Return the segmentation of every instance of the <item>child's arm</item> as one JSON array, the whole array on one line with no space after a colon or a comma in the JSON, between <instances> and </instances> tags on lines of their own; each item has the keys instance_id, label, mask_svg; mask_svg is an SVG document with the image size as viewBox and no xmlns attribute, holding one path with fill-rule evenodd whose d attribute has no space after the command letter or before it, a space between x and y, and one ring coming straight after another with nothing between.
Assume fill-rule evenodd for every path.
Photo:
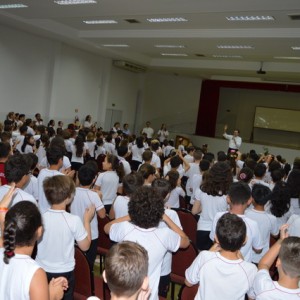
<instances>
[{"instance_id":1,"label":"child's arm","mask_svg":"<svg viewBox=\"0 0 300 300\"><path fill-rule=\"evenodd\" d=\"M163 220L169 227L169 228L175 232L180 235L181 238L180 243L180 248L187 248L189 246L190 242L188 237L184 232L184 231L179 228L165 213L163 216Z\"/></svg>"},{"instance_id":2,"label":"child's arm","mask_svg":"<svg viewBox=\"0 0 300 300\"><path fill-rule=\"evenodd\" d=\"M113 203L109 212L109 217L111 220L115 219L115 218L114 203Z\"/></svg>"},{"instance_id":3,"label":"child's arm","mask_svg":"<svg viewBox=\"0 0 300 300\"><path fill-rule=\"evenodd\" d=\"M195 199L192 209L192 214L195 215L201 212L202 208L201 207L201 202L197 199Z\"/></svg>"},{"instance_id":4,"label":"child's arm","mask_svg":"<svg viewBox=\"0 0 300 300\"><path fill-rule=\"evenodd\" d=\"M91 241L91 230L90 223L94 216L95 212L95 205L91 205L90 207L86 208L84 215L84 219L83 224L87 232L87 237L84 239L80 241L77 241L77 243L79 247L82 251L86 251L89 249Z\"/></svg>"},{"instance_id":5,"label":"child's arm","mask_svg":"<svg viewBox=\"0 0 300 300\"><path fill-rule=\"evenodd\" d=\"M104 226L104 230L106 234L109 234L111 226L116 223L118 223L126 221L130 221L130 219L129 215L122 217L114 220L108 223Z\"/></svg>"},{"instance_id":6,"label":"child's arm","mask_svg":"<svg viewBox=\"0 0 300 300\"><path fill-rule=\"evenodd\" d=\"M280 231L280 238L269 250L262 258L259 263L258 267L259 271L260 269L264 269L269 270L272 265L277 257L279 253L281 246L282 241L287 237L288 237L287 228L288 228L288 224L285 224L281 226Z\"/></svg>"},{"instance_id":7,"label":"child's arm","mask_svg":"<svg viewBox=\"0 0 300 300\"><path fill-rule=\"evenodd\" d=\"M186 172L190 169L190 165L184 158L181 151L178 151L178 156L182 159L184 167L184 171Z\"/></svg>"}]
</instances>

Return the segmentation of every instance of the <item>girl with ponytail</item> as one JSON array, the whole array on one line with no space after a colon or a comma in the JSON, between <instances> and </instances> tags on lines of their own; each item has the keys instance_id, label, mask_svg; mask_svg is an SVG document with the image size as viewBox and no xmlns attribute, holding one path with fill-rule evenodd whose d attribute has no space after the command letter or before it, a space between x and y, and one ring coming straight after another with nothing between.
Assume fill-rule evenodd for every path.
<instances>
[{"instance_id":1,"label":"girl with ponytail","mask_svg":"<svg viewBox=\"0 0 300 300\"><path fill-rule=\"evenodd\" d=\"M36 205L28 201L22 201L13 206L8 210L15 189L14 185L0 202L0 223L1 227L0 248L0 299L36 300L39 299L52 300L61 299L67 286L67 282L65 278L61 277L54 279L48 284L45 272L31 257L36 242L42 235L42 220L41 215Z\"/></svg>"}]
</instances>

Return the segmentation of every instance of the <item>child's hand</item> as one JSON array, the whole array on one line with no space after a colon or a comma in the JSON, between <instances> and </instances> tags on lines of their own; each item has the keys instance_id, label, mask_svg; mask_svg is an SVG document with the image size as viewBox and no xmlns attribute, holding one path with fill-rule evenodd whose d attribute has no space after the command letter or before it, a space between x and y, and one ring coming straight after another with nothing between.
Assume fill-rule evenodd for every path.
<instances>
[{"instance_id":1,"label":"child's hand","mask_svg":"<svg viewBox=\"0 0 300 300\"><path fill-rule=\"evenodd\" d=\"M12 197L16 189L15 184L16 183L12 183L12 184L8 192L5 194L0 202L0 207L8 208L12 200Z\"/></svg>"},{"instance_id":2,"label":"child's hand","mask_svg":"<svg viewBox=\"0 0 300 300\"><path fill-rule=\"evenodd\" d=\"M287 230L289 226L288 224L285 224L281 226L280 229L280 240L283 240L289 236L288 231L289 230Z\"/></svg>"},{"instance_id":3,"label":"child's hand","mask_svg":"<svg viewBox=\"0 0 300 300\"><path fill-rule=\"evenodd\" d=\"M63 298L64 292L68 287L68 282L66 278L64 277L58 277L56 278L52 278L50 282L49 283L49 288L50 300L59 300Z\"/></svg>"},{"instance_id":4,"label":"child's hand","mask_svg":"<svg viewBox=\"0 0 300 300\"><path fill-rule=\"evenodd\" d=\"M86 209L84 215L84 219L86 219L90 222L93 218L95 213L95 205L93 204L87 208Z\"/></svg>"}]
</instances>

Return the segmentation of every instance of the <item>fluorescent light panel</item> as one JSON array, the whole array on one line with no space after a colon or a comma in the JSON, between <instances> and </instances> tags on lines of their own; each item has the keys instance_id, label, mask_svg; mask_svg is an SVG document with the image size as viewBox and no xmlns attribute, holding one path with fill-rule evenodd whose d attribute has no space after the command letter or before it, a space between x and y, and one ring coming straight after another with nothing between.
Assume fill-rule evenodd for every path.
<instances>
[{"instance_id":1,"label":"fluorescent light panel","mask_svg":"<svg viewBox=\"0 0 300 300\"><path fill-rule=\"evenodd\" d=\"M94 4L98 2L95 0L57 0L53 2L59 5L71 5L88 4Z\"/></svg>"},{"instance_id":2,"label":"fluorescent light panel","mask_svg":"<svg viewBox=\"0 0 300 300\"><path fill-rule=\"evenodd\" d=\"M288 57L282 56L273 57L276 59L281 59L296 60L300 60L300 57Z\"/></svg>"},{"instance_id":3,"label":"fluorescent light panel","mask_svg":"<svg viewBox=\"0 0 300 300\"><path fill-rule=\"evenodd\" d=\"M271 21L275 20L273 16L229 16L231 17L227 17L225 18L229 21Z\"/></svg>"},{"instance_id":4,"label":"fluorescent light panel","mask_svg":"<svg viewBox=\"0 0 300 300\"><path fill-rule=\"evenodd\" d=\"M293 50L300 50L300 46L295 46L291 47L292 49Z\"/></svg>"},{"instance_id":5,"label":"fluorescent light panel","mask_svg":"<svg viewBox=\"0 0 300 300\"><path fill-rule=\"evenodd\" d=\"M106 47L121 47L119 48L124 47L129 47L129 45L125 44L104 44L101 46Z\"/></svg>"},{"instance_id":6,"label":"fluorescent light panel","mask_svg":"<svg viewBox=\"0 0 300 300\"><path fill-rule=\"evenodd\" d=\"M150 18L146 20L149 22L156 23L173 22L184 22L188 21L188 20L182 17L176 17L172 18Z\"/></svg>"},{"instance_id":7,"label":"fluorescent light panel","mask_svg":"<svg viewBox=\"0 0 300 300\"><path fill-rule=\"evenodd\" d=\"M156 48L185 48L185 46L183 45L155 45Z\"/></svg>"},{"instance_id":8,"label":"fluorescent light panel","mask_svg":"<svg viewBox=\"0 0 300 300\"><path fill-rule=\"evenodd\" d=\"M117 24L118 22L114 20L87 20L83 21L84 23L89 25L100 24Z\"/></svg>"},{"instance_id":9,"label":"fluorescent light panel","mask_svg":"<svg viewBox=\"0 0 300 300\"><path fill-rule=\"evenodd\" d=\"M254 47L249 45L218 45L217 48L222 49L254 49Z\"/></svg>"},{"instance_id":10,"label":"fluorescent light panel","mask_svg":"<svg viewBox=\"0 0 300 300\"><path fill-rule=\"evenodd\" d=\"M25 8L29 6L20 3L16 3L14 4L4 4L0 5L0 9L10 9Z\"/></svg>"},{"instance_id":11,"label":"fluorescent light panel","mask_svg":"<svg viewBox=\"0 0 300 300\"><path fill-rule=\"evenodd\" d=\"M242 56L238 55L212 55L212 57L217 58L242 58Z\"/></svg>"},{"instance_id":12,"label":"fluorescent light panel","mask_svg":"<svg viewBox=\"0 0 300 300\"><path fill-rule=\"evenodd\" d=\"M162 56L178 56L185 57L189 55L183 53L182 54L178 53L177 53L161 53Z\"/></svg>"}]
</instances>

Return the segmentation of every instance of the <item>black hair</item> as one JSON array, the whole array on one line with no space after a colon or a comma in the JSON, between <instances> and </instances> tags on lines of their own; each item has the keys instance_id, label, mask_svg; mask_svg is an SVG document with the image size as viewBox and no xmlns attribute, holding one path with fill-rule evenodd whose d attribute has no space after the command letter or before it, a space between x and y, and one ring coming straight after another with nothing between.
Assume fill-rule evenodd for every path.
<instances>
[{"instance_id":1,"label":"black hair","mask_svg":"<svg viewBox=\"0 0 300 300\"><path fill-rule=\"evenodd\" d=\"M209 170L210 166L210 162L206 159L202 159L199 164L200 170L203 172Z\"/></svg>"},{"instance_id":2,"label":"black hair","mask_svg":"<svg viewBox=\"0 0 300 300\"><path fill-rule=\"evenodd\" d=\"M150 145L151 146L151 150L155 152L156 151L158 150L160 145L159 141L152 141Z\"/></svg>"},{"instance_id":3,"label":"black hair","mask_svg":"<svg viewBox=\"0 0 300 300\"><path fill-rule=\"evenodd\" d=\"M84 164L86 165L81 166L78 171L78 177L79 181L82 186L87 186L91 185L97 174L97 170L95 173L95 169L89 165L88 165Z\"/></svg>"},{"instance_id":4,"label":"black hair","mask_svg":"<svg viewBox=\"0 0 300 300\"><path fill-rule=\"evenodd\" d=\"M275 170L281 169L281 165L280 162L274 160L274 161L271 162L268 166L268 170L270 173Z\"/></svg>"},{"instance_id":5,"label":"black hair","mask_svg":"<svg viewBox=\"0 0 300 300\"><path fill-rule=\"evenodd\" d=\"M227 159L227 154L223 151L219 151L217 154L217 161L226 161Z\"/></svg>"},{"instance_id":6,"label":"black hair","mask_svg":"<svg viewBox=\"0 0 300 300\"><path fill-rule=\"evenodd\" d=\"M25 159L28 161L29 166L30 170L34 170L36 167L38 162L38 158L35 154L31 153L26 153L28 154L24 154Z\"/></svg>"},{"instance_id":7,"label":"black hair","mask_svg":"<svg viewBox=\"0 0 300 300\"><path fill-rule=\"evenodd\" d=\"M31 134L26 134L24 138L24 139L23 143L21 147L21 151L24 152L27 145L33 146L34 145L30 144L29 140L30 142L30 139L34 136Z\"/></svg>"},{"instance_id":8,"label":"black hair","mask_svg":"<svg viewBox=\"0 0 300 300\"><path fill-rule=\"evenodd\" d=\"M214 160L215 156L213 153L209 152L208 152L203 155L203 159L205 159L209 161L211 164Z\"/></svg>"},{"instance_id":9,"label":"black hair","mask_svg":"<svg viewBox=\"0 0 300 300\"><path fill-rule=\"evenodd\" d=\"M243 205L247 203L247 202L251 197L251 190L248 184L245 183L241 181L237 182L235 182L231 184L230 189L229 187L228 195L230 198L230 202L234 205Z\"/></svg>"},{"instance_id":10,"label":"black hair","mask_svg":"<svg viewBox=\"0 0 300 300\"><path fill-rule=\"evenodd\" d=\"M9 143L5 142L6 143L0 142L0 158L7 158L9 155L11 151L11 147Z\"/></svg>"},{"instance_id":11,"label":"black hair","mask_svg":"<svg viewBox=\"0 0 300 300\"><path fill-rule=\"evenodd\" d=\"M129 196L134 192L137 188L142 186L144 182L144 180L141 174L139 173L131 173L133 174L129 174L123 177L122 184L123 182L123 190L126 195Z\"/></svg>"},{"instance_id":12,"label":"black hair","mask_svg":"<svg viewBox=\"0 0 300 300\"><path fill-rule=\"evenodd\" d=\"M284 176L284 170L282 169L276 169L272 171L271 174L272 181L275 183L281 181Z\"/></svg>"},{"instance_id":13,"label":"black hair","mask_svg":"<svg viewBox=\"0 0 300 300\"><path fill-rule=\"evenodd\" d=\"M46 150L46 154L47 160L50 166L51 165L57 165L60 159L63 159L64 154L64 150L60 147L56 146L51 146L47 149Z\"/></svg>"},{"instance_id":14,"label":"black hair","mask_svg":"<svg viewBox=\"0 0 300 300\"><path fill-rule=\"evenodd\" d=\"M283 215L289 211L290 207L290 203L291 195L290 190L287 184L288 183L282 182L284 181L280 181L275 184L270 197L270 210L271 214L278 218L282 217Z\"/></svg>"},{"instance_id":15,"label":"black hair","mask_svg":"<svg viewBox=\"0 0 300 300\"><path fill-rule=\"evenodd\" d=\"M107 154L106 158L108 163L111 163L112 167L112 170L116 171L116 172L119 177L119 182L122 182L122 180L125 174L123 163L118 159L118 157L112 154Z\"/></svg>"},{"instance_id":16,"label":"black hair","mask_svg":"<svg viewBox=\"0 0 300 300\"><path fill-rule=\"evenodd\" d=\"M167 178L168 176L168 181L170 182L171 190L175 189L177 186L178 178L179 180L180 176L178 172L179 171L174 171L173 170L169 171L166 175Z\"/></svg>"},{"instance_id":17,"label":"black hair","mask_svg":"<svg viewBox=\"0 0 300 300\"><path fill-rule=\"evenodd\" d=\"M157 227L162 219L164 212L164 204L162 196L158 192L155 188L148 186L142 186L137 189L131 196L130 200L128 204L128 212L132 223L142 228L149 229L147 228Z\"/></svg>"},{"instance_id":18,"label":"black hair","mask_svg":"<svg viewBox=\"0 0 300 300\"><path fill-rule=\"evenodd\" d=\"M145 163L141 165L138 171L142 176L145 180L146 179L151 175L153 175L157 172L156 171L155 167L148 163Z\"/></svg>"},{"instance_id":19,"label":"black hair","mask_svg":"<svg viewBox=\"0 0 300 300\"><path fill-rule=\"evenodd\" d=\"M182 165L182 159L177 155L173 156L170 160L170 164L171 168L173 168L177 169L180 165L181 163Z\"/></svg>"},{"instance_id":20,"label":"black hair","mask_svg":"<svg viewBox=\"0 0 300 300\"><path fill-rule=\"evenodd\" d=\"M260 178L264 176L265 174L267 169L265 164L263 163L259 163L255 166L254 170L254 174L255 176Z\"/></svg>"},{"instance_id":21,"label":"black hair","mask_svg":"<svg viewBox=\"0 0 300 300\"><path fill-rule=\"evenodd\" d=\"M240 249L245 241L246 237L246 225L242 218L234 214L228 213L224 213L218 221L216 227L216 235L218 239L220 246L223 250L228 251L234 252Z\"/></svg>"},{"instance_id":22,"label":"black hair","mask_svg":"<svg viewBox=\"0 0 300 300\"><path fill-rule=\"evenodd\" d=\"M14 182L16 183L20 182L23 176L28 174L30 169L28 164L23 154L16 154L9 157L5 164L5 176L9 184L10 183Z\"/></svg>"},{"instance_id":23,"label":"black hair","mask_svg":"<svg viewBox=\"0 0 300 300\"><path fill-rule=\"evenodd\" d=\"M82 135L78 135L75 140L75 143L74 144L76 148L76 157L81 157L83 156L84 148L84 137L83 139Z\"/></svg>"},{"instance_id":24,"label":"black hair","mask_svg":"<svg viewBox=\"0 0 300 300\"><path fill-rule=\"evenodd\" d=\"M162 197L164 199L165 199L167 195L171 192L171 186L169 181L164 178L158 178L160 179L155 179L152 183L152 187L155 188Z\"/></svg>"},{"instance_id":25,"label":"black hair","mask_svg":"<svg viewBox=\"0 0 300 300\"><path fill-rule=\"evenodd\" d=\"M146 162L151 161L153 156L153 152L152 151L148 149L149 150L145 150L142 154L142 159Z\"/></svg>"},{"instance_id":26,"label":"black hair","mask_svg":"<svg viewBox=\"0 0 300 300\"><path fill-rule=\"evenodd\" d=\"M254 184L252 188L252 196L255 202L259 205L263 205L263 206L270 200L271 194L271 190L267 186L260 184Z\"/></svg>"},{"instance_id":27,"label":"black hair","mask_svg":"<svg viewBox=\"0 0 300 300\"><path fill-rule=\"evenodd\" d=\"M253 174L254 176L253 170L248 167L243 167L240 171L238 175L238 178L236 178L240 181L242 181L246 183L249 183L253 177Z\"/></svg>"},{"instance_id":28,"label":"black hair","mask_svg":"<svg viewBox=\"0 0 300 300\"><path fill-rule=\"evenodd\" d=\"M119 146L117 149L118 156L123 157L128 153L128 147L126 146Z\"/></svg>"},{"instance_id":29,"label":"black hair","mask_svg":"<svg viewBox=\"0 0 300 300\"><path fill-rule=\"evenodd\" d=\"M5 217L4 230L3 234L4 256L3 260L7 264L9 263L9 259L14 256L14 251L16 247L33 246L37 238L36 232L39 227L42 226L42 220L41 215L36 205L29 201L21 201L16 204L11 208L10 208Z\"/></svg>"},{"instance_id":30,"label":"black hair","mask_svg":"<svg viewBox=\"0 0 300 300\"><path fill-rule=\"evenodd\" d=\"M255 168L257 164L256 160L253 159L249 157L249 158L246 159L244 165L244 167L247 167L254 171Z\"/></svg>"},{"instance_id":31,"label":"black hair","mask_svg":"<svg viewBox=\"0 0 300 300\"><path fill-rule=\"evenodd\" d=\"M136 146L139 148L143 148L144 146L144 137L142 136L138 137L136 139Z\"/></svg>"}]
</instances>

